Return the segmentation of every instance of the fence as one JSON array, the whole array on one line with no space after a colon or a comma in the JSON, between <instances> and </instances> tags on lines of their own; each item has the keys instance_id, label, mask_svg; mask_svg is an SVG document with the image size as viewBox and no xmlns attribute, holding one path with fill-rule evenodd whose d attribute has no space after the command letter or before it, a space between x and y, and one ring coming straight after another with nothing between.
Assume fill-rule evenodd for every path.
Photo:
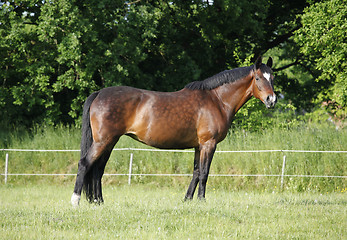
<instances>
[{"instance_id":1,"label":"fence","mask_svg":"<svg viewBox=\"0 0 347 240\"><path fill-rule=\"evenodd\" d=\"M270 175L264 174L211 174L208 176L217 177L281 177L281 188L283 188L284 181L284 177L303 177L326 178L347 178L347 176L336 176L302 175L289 175L285 174L286 161L286 157L285 153L325 153L329 154L333 153L336 154L343 153L347 154L347 151L326 151L304 150L243 150L239 151L216 151L216 153L250 153L273 152L280 152L284 154L282 164L281 174L274 174ZM131 176L170 176L174 177L181 176L192 176L192 174L167 174L145 173L136 174L132 173L133 157L133 151L139 151L162 152L195 152L191 150L173 150L151 149L125 148L119 148L117 149L113 149L113 151L130 151L129 169L129 173L109 174L105 173L104 175L109 176L128 176L128 184L131 185ZM42 173L38 174L20 173L8 173L9 155L10 154L6 153L5 160L5 172L0 175L4 175L5 184L6 185L8 176L74 176L77 174L50 174ZM0 149L0 151L9 152L78 152L81 150L42 150L20 149Z\"/></svg>"}]
</instances>

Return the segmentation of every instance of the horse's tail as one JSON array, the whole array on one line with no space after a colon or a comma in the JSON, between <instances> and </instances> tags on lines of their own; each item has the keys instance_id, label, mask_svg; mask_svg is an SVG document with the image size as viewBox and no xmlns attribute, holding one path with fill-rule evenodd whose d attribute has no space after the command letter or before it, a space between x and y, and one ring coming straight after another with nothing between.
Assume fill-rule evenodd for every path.
<instances>
[{"instance_id":1,"label":"horse's tail","mask_svg":"<svg viewBox=\"0 0 347 240\"><path fill-rule=\"evenodd\" d=\"M90 107L92 103L99 93L100 92L94 92L89 96L85 102L83 108L82 123L82 127L81 146L80 144L81 152L81 159L86 157L87 153L93 142L92 132L90 120ZM94 170L92 169L94 165L90 166L89 165L89 169L83 180L83 189L86 195L87 199L91 202L93 199L93 174Z\"/></svg>"},{"instance_id":2,"label":"horse's tail","mask_svg":"<svg viewBox=\"0 0 347 240\"><path fill-rule=\"evenodd\" d=\"M82 123L82 127L81 146L80 144L81 152L81 158L85 157L89 149L93 142L91 126L90 121L90 107L92 103L99 93L100 92L94 92L89 96L85 102L83 108Z\"/></svg>"}]
</instances>

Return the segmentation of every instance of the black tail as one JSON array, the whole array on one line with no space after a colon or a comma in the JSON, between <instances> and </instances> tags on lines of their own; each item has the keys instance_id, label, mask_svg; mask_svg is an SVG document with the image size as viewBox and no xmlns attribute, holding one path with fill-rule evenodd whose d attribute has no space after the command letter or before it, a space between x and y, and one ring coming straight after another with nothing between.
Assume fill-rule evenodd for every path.
<instances>
[{"instance_id":1,"label":"black tail","mask_svg":"<svg viewBox=\"0 0 347 240\"><path fill-rule=\"evenodd\" d=\"M92 103L99 93L100 92L93 92L87 99L84 104L83 111L82 122L82 126L81 147L80 145L81 151L81 159L85 158L89 149L91 146L93 142L92 131L90 121L90 107ZM89 166L86 174L83 180L83 189L86 195L87 200L91 203L94 199L95 185L95 178L97 174L97 168L96 170L98 164L94 164L91 166Z\"/></svg>"},{"instance_id":2,"label":"black tail","mask_svg":"<svg viewBox=\"0 0 347 240\"><path fill-rule=\"evenodd\" d=\"M90 107L92 103L99 93L100 92L93 92L87 99L84 104L83 109L82 123L82 127L81 146L80 144L81 152L81 158L85 157L89 149L93 142L92 133L90 122Z\"/></svg>"}]
</instances>

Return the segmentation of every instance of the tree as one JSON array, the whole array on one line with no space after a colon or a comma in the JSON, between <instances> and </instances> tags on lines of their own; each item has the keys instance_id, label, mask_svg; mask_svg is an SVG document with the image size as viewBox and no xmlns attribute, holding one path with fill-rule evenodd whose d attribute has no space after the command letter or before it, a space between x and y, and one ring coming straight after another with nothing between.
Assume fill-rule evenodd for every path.
<instances>
[{"instance_id":1,"label":"tree","mask_svg":"<svg viewBox=\"0 0 347 240\"><path fill-rule=\"evenodd\" d=\"M301 18L302 26L295 34L295 40L299 48L307 67L318 73L315 79L315 84L319 86L320 90L315 101L315 102L324 107L326 111L330 113L336 120L341 120L346 118L347 110L347 65L346 61L347 55L347 38L346 34L347 24L347 3L343 0L328 0L311 5L305 10Z\"/></svg>"},{"instance_id":2,"label":"tree","mask_svg":"<svg viewBox=\"0 0 347 240\"><path fill-rule=\"evenodd\" d=\"M247 1L220 0L210 1L203 0L185 1L148 1L92 0L88 1L64 0L45 1L39 0L28 0L16 1L12 0L0 3L0 80L0 111L12 122L19 122L28 125L34 122L62 123L74 123L80 116L84 100L91 92L107 86L124 85L163 91L172 91L180 89L189 82L206 78L223 70L251 64L256 55L285 43L297 28L296 15L308 4L304 1L273 1L263 0Z\"/></svg>"}]
</instances>

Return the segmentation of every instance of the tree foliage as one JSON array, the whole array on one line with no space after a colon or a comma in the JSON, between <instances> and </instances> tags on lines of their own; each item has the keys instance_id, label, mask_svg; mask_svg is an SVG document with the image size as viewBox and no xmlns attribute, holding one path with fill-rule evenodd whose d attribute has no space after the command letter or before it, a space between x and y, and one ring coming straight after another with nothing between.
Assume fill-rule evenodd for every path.
<instances>
[{"instance_id":1,"label":"tree foliage","mask_svg":"<svg viewBox=\"0 0 347 240\"><path fill-rule=\"evenodd\" d=\"M329 86L330 92L337 93L334 89L343 83L343 75L331 70L345 65L335 66L332 61L325 62L330 51L322 52L304 47L305 36L309 30L309 14L312 8L307 8L302 19L303 28L297 18L312 1L260 0L232 0L154 1L147 0L137 1L101 0L80 1L74 0L57 0L51 1L25 0L19 1L11 0L0 3L0 112L8 121L29 125L34 122L59 123L73 123L80 118L83 102L90 93L101 88L117 85L126 85L160 91L172 91L180 89L189 82L203 79L223 70L251 64L258 55L268 52L280 58L280 52L284 52L287 59L295 59L304 55L306 63L315 61L316 57L323 59L321 63L316 62L318 71L324 74L318 79L323 82L333 73L337 75ZM282 71L275 74L280 76L279 89L293 99L294 104L301 102L312 102L312 95L306 94L304 99L297 101L294 93L301 83L287 85L288 74ZM344 39L336 33L325 40L327 44L334 38L336 46L341 49L338 62L342 59L343 47L338 43ZM249 112L258 110L260 106L252 103L240 115L248 116ZM291 39L296 29L301 52L295 51L295 44ZM336 102L341 102L341 98L336 98ZM344 17L341 13L340 20Z\"/></svg>"},{"instance_id":2,"label":"tree foliage","mask_svg":"<svg viewBox=\"0 0 347 240\"><path fill-rule=\"evenodd\" d=\"M302 26L295 34L295 40L298 44L301 52L308 63L312 65L309 67L318 71L315 82L321 89L315 102L322 105L336 118L346 118L347 96L347 65L346 61L347 57L347 38L346 34L347 24L347 3L343 0L328 0L311 5L305 10L301 18Z\"/></svg>"}]
</instances>

